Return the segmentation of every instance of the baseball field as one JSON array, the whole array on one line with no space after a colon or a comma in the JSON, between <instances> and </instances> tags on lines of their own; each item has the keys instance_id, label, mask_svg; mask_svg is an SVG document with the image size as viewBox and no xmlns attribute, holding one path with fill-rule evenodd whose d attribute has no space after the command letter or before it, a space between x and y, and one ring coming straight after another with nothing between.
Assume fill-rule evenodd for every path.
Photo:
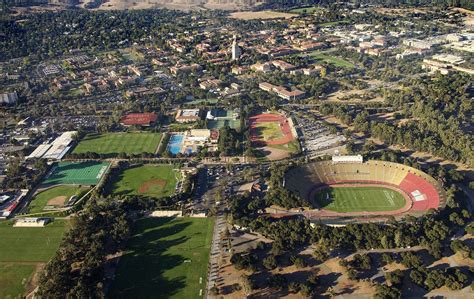
<instances>
[{"instance_id":1,"label":"baseball field","mask_svg":"<svg viewBox=\"0 0 474 299\"><path fill-rule=\"evenodd\" d=\"M88 188L81 187L77 186L65 185L62 185L54 187L45 190L35 195L29 206L29 213L38 213L43 212L46 206L62 207L68 201L71 196L76 195L78 196L82 193L88 190Z\"/></svg>"},{"instance_id":2,"label":"baseball field","mask_svg":"<svg viewBox=\"0 0 474 299\"><path fill-rule=\"evenodd\" d=\"M123 153L130 154L151 153L155 153L161 139L162 134L158 133L144 132L121 132L117 133L91 134L82 139L73 152L77 154L91 152L102 154L116 154Z\"/></svg>"},{"instance_id":3,"label":"baseball field","mask_svg":"<svg viewBox=\"0 0 474 299\"><path fill-rule=\"evenodd\" d=\"M331 187L323 189L316 193L315 200L320 207L327 210L338 212L360 212L365 211L369 212L374 211L391 211L400 209L405 206L406 202L404 197L399 193L391 189L383 187L371 187Z\"/></svg>"},{"instance_id":4,"label":"baseball field","mask_svg":"<svg viewBox=\"0 0 474 299\"><path fill-rule=\"evenodd\" d=\"M137 195L143 195L158 198L174 195L177 182L181 179L181 175L174 165L162 164L157 165L146 165L128 168L124 170L111 182L112 186L111 189L114 194Z\"/></svg>"},{"instance_id":5,"label":"baseball field","mask_svg":"<svg viewBox=\"0 0 474 299\"><path fill-rule=\"evenodd\" d=\"M57 220L43 228L26 228L12 227L12 222L6 222L0 223L0 298L20 298L31 286L31 280L34 274L54 255L70 222Z\"/></svg>"},{"instance_id":6,"label":"baseball field","mask_svg":"<svg viewBox=\"0 0 474 299\"><path fill-rule=\"evenodd\" d=\"M206 280L209 255L214 219L210 218L145 218L136 222L132 235L121 258L116 272L116 276L109 293L109 298L202 298L206 288Z\"/></svg>"},{"instance_id":7,"label":"baseball field","mask_svg":"<svg viewBox=\"0 0 474 299\"><path fill-rule=\"evenodd\" d=\"M43 182L42 185L56 185L60 184L65 185L94 185L98 183L109 167L111 163L105 162L93 162L61 162L54 166L52 171Z\"/></svg>"}]
</instances>

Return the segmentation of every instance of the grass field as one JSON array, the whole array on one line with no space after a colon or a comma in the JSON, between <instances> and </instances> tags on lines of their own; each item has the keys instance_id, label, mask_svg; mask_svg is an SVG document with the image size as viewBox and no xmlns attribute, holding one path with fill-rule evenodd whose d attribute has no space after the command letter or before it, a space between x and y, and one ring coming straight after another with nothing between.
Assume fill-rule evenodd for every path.
<instances>
[{"instance_id":1,"label":"grass field","mask_svg":"<svg viewBox=\"0 0 474 299\"><path fill-rule=\"evenodd\" d=\"M281 138L285 137L284 136L284 135L280 127L280 126L279 122L258 122L255 129L258 134L258 135L263 136L263 140L265 141L269 141Z\"/></svg>"},{"instance_id":2,"label":"grass field","mask_svg":"<svg viewBox=\"0 0 474 299\"><path fill-rule=\"evenodd\" d=\"M136 222L131 238L127 244L125 254L121 257L116 274L116 278L111 287L109 295L110 298L202 298L199 294L200 290L205 291L210 246L214 220L210 218L144 218Z\"/></svg>"},{"instance_id":3,"label":"grass field","mask_svg":"<svg viewBox=\"0 0 474 299\"><path fill-rule=\"evenodd\" d=\"M314 51L308 54L301 54L304 55L308 55L313 58L317 60L326 62L330 64L332 64L338 67L349 68L354 68L355 66L354 64L350 62L340 58L330 55L331 51L321 52L323 51Z\"/></svg>"},{"instance_id":4,"label":"grass field","mask_svg":"<svg viewBox=\"0 0 474 299\"><path fill-rule=\"evenodd\" d=\"M35 195L29 206L29 213L38 213L43 212L45 206L50 205L58 206L59 207L63 205L57 203L53 204L52 200L57 199L59 200L63 198L66 202L72 195L79 195L89 189L77 186L72 186L60 185L62 186L57 186L46 190L39 193Z\"/></svg>"},{"instance_id":5,"label":"grass field","mask_svg":"<svg viewBox=\"0 0 474 299\"><path fill-rule=\"evenodd\" d=\"M54 254L58 248L63 235L69 224L67 221L60 221L58 220L43 228L18 228L12 227L12 222L6 222L0 223L0 298L18 298L25 292L28 282L35 272L38 266L47 262Z\"/></svg>"},{"instance_id":6,"label":"grass field","mask_svg":"<svg viewBox=\"0 0 474 299\"><path fill-rule=\"evenodd\" d=\"M175 191L177 180L181 178L180 173L174 170L176 166L172 165L163 164L161 165L147 165L129 168L123 171L112 183L112 189L114 194L137 195L143 195L158 198L173 195Z\"/></svg>"},{"instance_id":7,"label":"grass field","mask_svg":"<svg viewBox=\"0 0 474 299\"><path fill-rule=\"evenodd\" d=\"M303 14L304 13L311 14L317 11L321 10L321 8L319 7L313 6L309 6L311 7L302 7L293 9L288 12L293 13Z\"/></svg>"},{"instance_id":8,"label":"grass field","mask_svg":"<svg viewBox=\"0 0 474 299\"><path fill-rule=\"evenodd\" d=\"M290 153L296 153L300 151L300 149L298 141L293 141L286 144L276 145L269 145L269 147L279 149L288 151Z\"/></svg>"},{"instance_id":9,"label":"grass field","mask_svg":"<svg viewBox=\"0 0 474 299\"><path fill-rule=\"evenodd\" d=\"M382 187L331 187L320 191L316 195L316 201L322 208L333 211L340 212L382 211L389 211L401 209L405 204L405 200L403 196L394 190Z\"/></svg>"},{"instance_id":10,"label":"grass field","mask_svg":"<svg viewBox=\"0 0 474 299\"><path fill-rule=\"evenodd\" d=\"M81 153L92 152L100 154L116 154L123 153L130 154L151 153L155 153L161 138L161 133L139 132L126 132L124 133L89 134L83 139L82 139L73 152L77 154Z\"/></svg>"},{"instance_id":11,"label":"grass field","mask_svg":"<svg viewBox=\"0 0 474 299\"><path fill-rule=\"evenodd\" d=\"M99 162L81 162L77 163L73 162L59 162L55 167L50 175L43 181L43 185L54 185L58 184L71 185L94 185L98 183L103 175L106 171L110 164L106 162L101 163Z\"/></svg>"}]
</instances>

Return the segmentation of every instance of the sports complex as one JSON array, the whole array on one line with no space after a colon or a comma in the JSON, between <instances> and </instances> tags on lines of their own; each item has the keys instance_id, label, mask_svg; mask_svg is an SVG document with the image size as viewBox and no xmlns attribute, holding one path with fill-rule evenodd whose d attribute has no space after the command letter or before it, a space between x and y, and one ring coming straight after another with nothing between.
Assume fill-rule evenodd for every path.
<instances>
[{"instance_id":1,"label":"sports complex","mask_svg":"<svg viewBox=\"0 0 474 299\"><path fill-rule=\"evenodd\" d=\"M308 218L371 217L397 216L408 214L419 216L431 209L443 208L446 203L446 195L440 183L427 174L415 168L392 162L373 160L362 162L362 156L359 161L348 159L342 162L334 156L332 161L321 161L295 167L289 170L285 175L284 185L288 190L310 202L314 209L303 212Z\"/></svg>"}]
</instances>

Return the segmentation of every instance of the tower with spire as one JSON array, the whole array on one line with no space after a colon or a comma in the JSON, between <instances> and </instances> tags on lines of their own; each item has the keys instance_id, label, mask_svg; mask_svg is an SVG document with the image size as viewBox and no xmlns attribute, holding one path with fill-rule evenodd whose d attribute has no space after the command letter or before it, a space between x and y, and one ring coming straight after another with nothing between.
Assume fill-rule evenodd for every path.
<instances>
[{"instance_id":1,"label":"tower with spire","mask_svg":"<svg viewBox=\"0 0 474 299\"><path fill-rule=\"evenodd\" d=\"M237 36L235 35L233 36L232 51L232 60L238 60L240 57L242 53L242 52L237 42Z\"/></svg>"}]
</instances>

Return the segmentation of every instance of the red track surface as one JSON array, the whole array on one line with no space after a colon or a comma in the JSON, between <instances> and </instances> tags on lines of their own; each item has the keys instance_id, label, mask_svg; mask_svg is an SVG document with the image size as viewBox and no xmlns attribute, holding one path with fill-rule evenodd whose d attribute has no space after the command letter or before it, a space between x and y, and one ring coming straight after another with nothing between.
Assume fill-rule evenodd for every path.
<instances>
[{"instance_id":1,"label":"red track surface","mask_svg":"<svg viewBox=\"0 0 474 299\"><path fill-rule=\"evenodd\" d=\"M272 114L259 114L249 118L250 138L253 143L259 146L273 145L277 145L286 144L296 139L291 132L291 128L289 124L287 119L282 115ZM281 138L270 140L265 141L262 136L258 133L257 128L257 124L265 122L278 122L281 130L284 136Z\"/></svg>"}]
</instances>

